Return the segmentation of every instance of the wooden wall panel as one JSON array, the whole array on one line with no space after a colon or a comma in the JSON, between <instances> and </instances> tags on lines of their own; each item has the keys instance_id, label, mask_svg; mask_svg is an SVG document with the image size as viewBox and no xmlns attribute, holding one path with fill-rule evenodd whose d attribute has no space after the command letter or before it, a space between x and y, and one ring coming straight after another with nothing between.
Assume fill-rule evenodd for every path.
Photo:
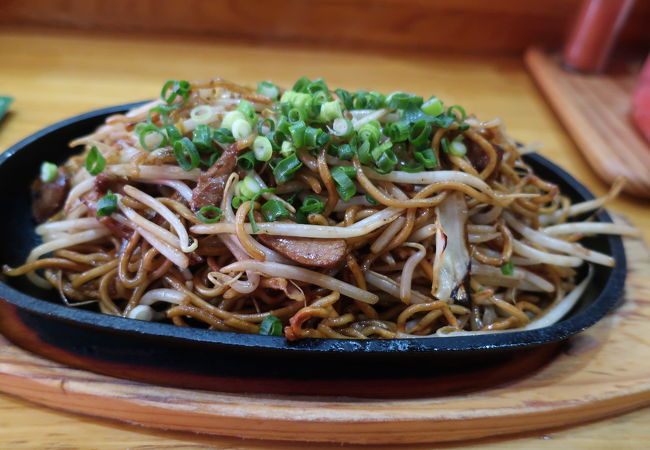
<instances>
[{"instance_id":1,"label":"wooden wall panel","mask_svg":"<svg viewBox=\"0 0 650 450\"><path fill-rule=\"evenodd\" d=\"M532 43L551 46L560 45L581 0L431 0L246 0L0 0L0 25L45 26L131 32L189 34L213 37L331 46L353 50L362 47L506 53L519 52ZM623 45L647 48L650 41L650 1L639 0L622 38Z\"/></svg>"}]
</instances>

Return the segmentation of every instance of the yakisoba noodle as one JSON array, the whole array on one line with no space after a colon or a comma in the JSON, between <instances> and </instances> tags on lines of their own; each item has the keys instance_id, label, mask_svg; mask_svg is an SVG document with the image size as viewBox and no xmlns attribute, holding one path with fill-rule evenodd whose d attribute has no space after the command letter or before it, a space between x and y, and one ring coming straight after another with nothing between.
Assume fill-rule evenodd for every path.
<instances>
[{"instance_id":1,"label":"yakisoba noodle","mask_svg":"<svg viewBox=\"0 0 650 450\"><path fill-rule=\"evenodd\" d=\"M574 305L589 282L589 275L576 285L576 269L586 263L614 265L612 257L587 249L577 242L580 237L594 233L635 234L635 230L621 225L570 221L572 217L599 209L607 198L571 205L554 184L539 178L521 158L523 152L505 132L500 120L481 122L457 106L446 108L439 99L396 93L330 91L324 81L302 78L286 92L268 82L260 82L257 91L218 79L200 82L168 81L162 89L161 99L111 117L94 132L70 143L85 150L59 167L44 162L33 188L35 218L42 222L36 229L44 243L33 249L22 267L3 269L10 276L25 275L40 287L57 289L64 303L71 306L95 304L105 314L226 331L282 335L292 340L303 338L409 338L544 327L560 319ZM619 192L616 185L608 198Z\"/></svg>"}]
</instances>

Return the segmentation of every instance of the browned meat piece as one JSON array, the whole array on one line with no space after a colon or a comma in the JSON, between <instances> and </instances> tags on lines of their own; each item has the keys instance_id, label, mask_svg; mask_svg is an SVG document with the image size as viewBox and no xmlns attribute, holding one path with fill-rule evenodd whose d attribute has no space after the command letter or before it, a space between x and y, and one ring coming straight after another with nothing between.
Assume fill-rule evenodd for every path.
<instances>
[{"instance_id":1,"label":"browned meat piece","mask_svg":"<svg viewBox=\"0 0 650 450\"><path fill-rule=\"evenodd\" d=\"M123 193L123 188L125 183L116 178L102 174L97 175L93 189L82 197L83 202L94 215L96 215L97 207L97 202L110 191L114 193ZM130 238L133 232L132 229L109 216L100 216L96 219L109 229L113 235L126 239Z\"/></svg>"},{"instance_id":2,"label":"browned meat piece","mask_svg":"<svg viewBox=\"0 0 650 450\"><path fill-rule=\"evenodd\" d=\"M345 258L346 252L346 242L342 239L317 239L298 237L286 237L261 234L257 236L262 243L284 256L303 265L328 268L335 266Z\"/></svg>"},{"instance_id":3,"label":"browned meat piece","mask_svg":"<svg viewBox=\"0 0 650 450\"><path fill-rule=\"evenodd\" d=\"M195 211L205 206L214 205L219 205L222 199L226 182L231 173L235 170L239 151L236 142L228 147L212 166L205 172L200 175L197 185L192 192L192 197L191 206Z\"/></svg>"},{"instance_id":4,"label":"browned meat piece","mask_svg":"<svg viewBox=\"0 0 650 450\"><path fill-rule=\"evenodd\" d=\"M69 177L62 168L58 168L57 176L55 180L51 182L45 183L39 177L31 184L32 209L32 213L35 219L39 224L49 219L55 213L60 210L64 203L68 193L70 185Z\"/></svg>"},{"instance_id":5,"label":"browned meat piece","mask_svg":"<svg viewBox=\"0 0 650 450\"><path fill-rule=\"evenodd\" d=\"M474 168L479 172L483 171L489 162L489 158L481 146L475 142L471 140L467 139L467 157ZM501 161L504 152L502 148L498 145L494 145L497 155L497 168Z\"/></svg>"}]
</instances>

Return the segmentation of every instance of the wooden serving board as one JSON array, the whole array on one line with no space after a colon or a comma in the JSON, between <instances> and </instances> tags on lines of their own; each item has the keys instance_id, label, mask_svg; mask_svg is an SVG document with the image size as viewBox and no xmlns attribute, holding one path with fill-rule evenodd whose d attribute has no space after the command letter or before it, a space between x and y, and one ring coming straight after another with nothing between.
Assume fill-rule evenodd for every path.
<instances>
[{"instance_id":1,"label":"wooden serving board","mask_svg":"<svg viewBox=\"0 0 650 450\"><path fill-rule=\"evenodd\" d=\"M530 48L525 55L525 62L540 88L590 165L601 178L610 184L618 177L624 177L628 180L624 190L631 194L646 198L650 197L650 145L635 127L631 117L631 107L632 93L635 87L642 61L613 64L606 73L594 75L567 71L561 65L558 55L545 52L537 48Z\"/></svg>"},{"instance_id":2,"label":"wooden serving board","mask_svg":"<svg viewBox=\"0 0 650 450\"><path fill-rule=\"evenodd\" d=\"M621 413L650 403L650 283L650 254L642 241L626 239L629 270L624 304L594 327L570 340L551 363L525 377L466 394L410 399L381 399L249 394L229 394L162 387L123 380L74 369L35 356L17 347L0 337L0 390L54 408L158 428L264 439L348 443L384 444L434 442L479 438L569 425Z\"/></svg>"}]
</instances>

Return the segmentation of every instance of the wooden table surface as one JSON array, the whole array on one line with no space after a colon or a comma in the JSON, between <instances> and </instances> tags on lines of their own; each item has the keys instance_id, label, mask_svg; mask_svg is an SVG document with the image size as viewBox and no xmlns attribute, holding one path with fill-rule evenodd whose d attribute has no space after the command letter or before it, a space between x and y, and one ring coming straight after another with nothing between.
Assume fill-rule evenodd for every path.
<instances>
[{"instance_id":1,"label":"wooden table surface","mask_svg":"<svg viewBox=\"0 0 650 450\"><path fill-rule=\"evenodd\" d=\"M217 42L168 36L148 37L129 35L14 29L0 29L0 94L15 97L10 113L0 124L0 151L41 128L69 116L100 107L155 97L166 79L199 79L217 76L250 84L266 78L287 87L300 76L324 77L331 87L342 87L352 90L363 88L387 92L402 90L424 95L436 94L448 104L459 104L483 119L501 116L513 138L525 142L543 142L542 153L567 169L598 196L608 190L589 168L531 80L519 57L474 57L443 54L359 53L336 50L265 46L242 42ZM94 447L192 447L211 446L233 448L303 448L301 444L275 443L156 431L54 411L0 394L0 447ZM621 416L580 426L499 440L460 443L460 447L499 448L541 447L548 448L594 448L599 447L644 448L650 439L650 407ZM611 209L626 216L643 231L646 242L650 237L649 202L623 196L610 205Z\"/></svg>"}]
</instances>

